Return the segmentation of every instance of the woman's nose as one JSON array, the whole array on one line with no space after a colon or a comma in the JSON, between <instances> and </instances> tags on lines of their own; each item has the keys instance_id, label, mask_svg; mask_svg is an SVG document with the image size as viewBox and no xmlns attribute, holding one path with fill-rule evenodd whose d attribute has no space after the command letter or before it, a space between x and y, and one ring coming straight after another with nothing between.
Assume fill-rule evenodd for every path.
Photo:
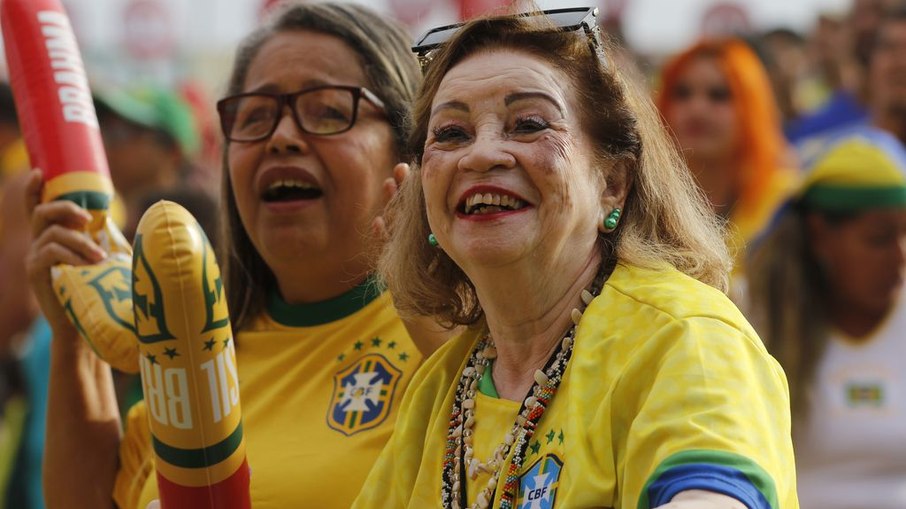
<instances>
[{"instance_id":1,"label":"woman's nose","mask_svg":"<svg viewBox=\"0 0 906 509\"><path fill-rule=\"evenodd\" d=\"M906 234L901 234L898 236L898 240L895 253L895 259L898 266L902 268L906 265Z\"/></svg>"},{"instance_id":2,"label":"woman's nose","mask_svg":"<svg viewBox=\"0 0 906 509\"><path fill-rule=\"evenodd\" d=\"M505 141L498 136L482 135L484 136L477 136L473 143L466 149L467 151L460 160L458 165L459 169L472 171L483 172L489 171L495 169L507 169L515 167L515 158L510 152L506 150Z\"/></svg>"},{"instance_id":3,"label":"woman's nose","mask_svg":"<svg viewBox=\"0 0 906 509\"><path fill-rule=\"evenodd\" d=\"M297 124L292 111L288 106L284 106L281 112L274 131L268 140L268 151L273 153L288 152L302 152L307 150L308 146L305 133L303 133Z\"/></svg>"}]
</instances>

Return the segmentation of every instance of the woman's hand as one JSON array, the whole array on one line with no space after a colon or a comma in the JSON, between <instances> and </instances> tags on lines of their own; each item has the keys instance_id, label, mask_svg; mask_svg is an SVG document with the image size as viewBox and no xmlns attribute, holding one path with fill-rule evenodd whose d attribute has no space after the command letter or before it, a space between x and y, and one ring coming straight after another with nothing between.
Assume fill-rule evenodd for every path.
<instances>
[{"instance_id":1,"label":"woman's hand","mask_svg":"<svg viewBox=\"0 0 906 509\"><path fill-rule=\"evenodd\" d=\"M385 208L396 194L399 188L410 173L410 166L406 163L398 163L393 170L393 177L385 180L382 185L384 204ZM387 241L389 236L383 216L382 215L375 218L372 224L372 228L376 238L382 243Z\"/></svg>"},{"instance_id":2,"label":"woman's hand","mask_svg":"<svg viewBox=\"0 0 906 509\"><path fill-rule=\"evenodd\" d=\"M63 200L40 204L43 176L41 170L32 170L26 188L26 202L27 212L31 219L32 241L26 260L27 271L30 283L42 310L53 330L55 336L68 335L76 335L75 329L70 322L58 300L53 287L51 277L51 269L61 263L77 266L96 263L106 258L106 253L82 231L92 218L89 213L72 202Z\"/></svg>"},{"instance_id":3,"label":"woman's hand","mask_svg":"<svg viewBox=\"0 0 906 509\"><path fill-rule=\"evenodd\" d=\"M401 318L407 330L420 352L426 357L438 348L449 338L460 332L458 329L450 330L439 325L433 317L422 316L418 317ZM405 163L398 163L393 170L393 177L385 180L383 184L384 200L385 208L396 194L403 182L410 174L410 166ZM376 238L382 243L389 241L389 232L383 216L377 216L372 224L373 232Z\"/></svg>"}]
</instances>

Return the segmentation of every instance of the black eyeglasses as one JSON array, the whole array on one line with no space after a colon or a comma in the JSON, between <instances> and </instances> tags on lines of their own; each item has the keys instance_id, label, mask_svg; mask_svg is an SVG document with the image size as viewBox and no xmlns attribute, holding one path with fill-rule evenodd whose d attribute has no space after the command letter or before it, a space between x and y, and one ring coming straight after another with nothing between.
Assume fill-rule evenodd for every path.
<instances>
[{"instance_id":1,"label":"black eyeglasses","mask_svg":"<svg viewBox=\"0 0 906 509\"><path fill-rule=\"evenodd\" d=\"M232 142L249 142L263 140L271 136L282 118L284 106L289 106L294 120L298 128L305 133L322 136L340 134L352 128L356 121L360 99L365 98L380 110L385 111L384 103L374 93L363 87L327 85L304 89L290 94L245 93L223 98L217 104L221 127L225 137Z\"/></svg>"},{"instance_id":2,"label":"black eyeglasses","mask_svg":"<svg viewBox=\"0 0 906 509\"><path fill-rule=\"evenodd\" d=\"M601 58L602 63L606 62L603 52L603 42L600 29L597 21L598 9L594 7L575 7L529 12L516 14L511 17L522 17L545 16L554 25L557 32L570 32L582 29L588 38L591 47ZM437 49L449 40L466 22L431 28L420 38L412 48L424 70L433 58ZM491 18L487 21L493 22L495 18Z\"/></svg>"}]
</instances>

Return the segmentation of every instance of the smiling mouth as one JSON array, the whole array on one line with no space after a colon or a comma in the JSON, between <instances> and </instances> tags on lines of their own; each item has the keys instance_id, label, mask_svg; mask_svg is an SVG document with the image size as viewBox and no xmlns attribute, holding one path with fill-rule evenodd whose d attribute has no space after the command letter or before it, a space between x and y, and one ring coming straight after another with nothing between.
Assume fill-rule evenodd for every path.
<instances>
[{"instance_id":1,"label":"smiling mouth","mask_svg":"<svg viewBox=\"0 0 906 509\"><path fill-rule=\"evenodd\" d=\"M466 199L464 203L460 206L460 212L466 215L476 215L491 214L509 211L519 210L527 206L526 202L512 196L490 193L478 193Z\"/></svg>"},{"instance_id":2,"label":"smiling mouth","mask_svg":"<svg viewBox=\"0 0 906 509\"><path fill-rule=\"evenodd\" d=\"M263 201L271 203L274 202L286 202L304 200L312 200L317 199L323 196L322 190L315 185L307 181L292 179L285 179L274 182L263 192L261 197Z\"/></svg>"}]
</instances>

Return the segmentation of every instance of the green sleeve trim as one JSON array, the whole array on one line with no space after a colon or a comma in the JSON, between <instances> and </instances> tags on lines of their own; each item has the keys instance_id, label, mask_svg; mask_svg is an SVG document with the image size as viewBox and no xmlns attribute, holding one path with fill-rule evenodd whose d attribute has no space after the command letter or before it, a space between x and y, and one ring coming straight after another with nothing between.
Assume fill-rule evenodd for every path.
<instances>
[{"instance_id":1,"label":"green sleeve trim","mask_svg":"<svg viewBox=\"0 0 906 509\"><path fill-rule=\"evenodd\" d=\"M689 450L674 454L665 459L655 470L647 480L639 496L638 509L649 509L649 487L655 482L667 471L675 467L690 464L713 464L733 468L742 473L769 503L772 509L779 509L779 503L775 485L772 476L749 458L732 452L711 450Z\"/></svg>"},{"instance_id":2,"label":"green sleeve trim","mask_svg":"<svg viewBox=\"0 0 906 509\"><path fill-rule=\"evenodd\" d=\"M824 210L845 212L868 209L906 206L906 187L897 186L877 187L842 187L823 185L817 185L809 189L802 198L802 202L810 207Z\"/></svg>"}]
</instances>

